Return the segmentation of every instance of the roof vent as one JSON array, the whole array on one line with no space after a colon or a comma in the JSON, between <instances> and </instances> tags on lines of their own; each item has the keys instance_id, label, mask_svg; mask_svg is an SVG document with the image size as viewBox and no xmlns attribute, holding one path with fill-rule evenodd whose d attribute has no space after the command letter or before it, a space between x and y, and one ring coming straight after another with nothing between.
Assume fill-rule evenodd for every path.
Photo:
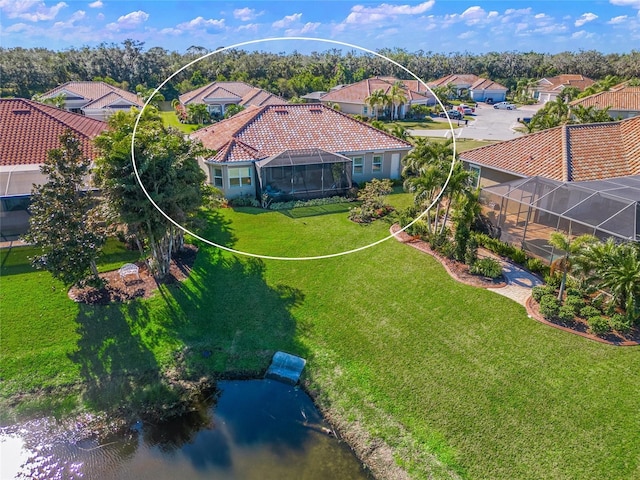
<instances>
[{"instance_id":1,"label":"roof vent","mask_svg":"<svg viewBox=\"0 0 640 480\"><path fill-rule=\"evenodd\" d=\"M310 112L315 113L320 113L324 110L322 108L318 107L313 107L309 109Z\"/></svg>"},{"instance_id":2,"label":"roof vent","mask_svg":"<svg viewBox=\"0 0 640 480\"><path fill-rule=\"evenodd\" d=\"M274 109L274 112L280 114L287 114L289 113L287 109L281 108L278 108Z\"/></svg>"},{"instance_id":3,"label":"roof vent","mask_svg":"<svg viewBox=\"0 0 640 480\"><path fill-rule=\"evenodd\" d=\"M13 111L12 109L12 113L17 115L20 114L30 114L31 112L31 110L27 109L14 109Z\"/></svg>"}]
</instances>

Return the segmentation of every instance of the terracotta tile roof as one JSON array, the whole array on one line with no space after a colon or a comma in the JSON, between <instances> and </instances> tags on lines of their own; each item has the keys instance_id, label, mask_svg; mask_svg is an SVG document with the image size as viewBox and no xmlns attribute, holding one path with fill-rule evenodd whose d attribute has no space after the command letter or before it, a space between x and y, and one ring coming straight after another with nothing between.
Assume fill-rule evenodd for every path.
<instances>
[{"instance_id":1,"label":"terracotta tile roof","mask_svg":"<svg viewBox=\"0 0 640 480\"><path fill-rule=\"evenodd\" d=\"M125 104L130 107L131 106L143 107L144 103L138 96L129 92L125 92L126 95L114 92L110 92L99 98L85 105L82 109L97 109L108 108L115 104Z\"/></svg>"},{"instance_id":2,"label":"terracotta tile roof","mask_svg":"<svg viewBox=\"0 0 640 480\"><path fill-rule=\"evenodd\" d=\"M576 87L581 91L592 85L595 81L582 75L572 74L562 74L557 76L545 78L538 80L538 85L537 90L547 92L561 90L566 87L572 86Z\"/></svg>"},{"instance_id":3,"label":"terracotta tile roof","mask_svg":"<svg viewBox=\"0 0 640 480\"><path fill-rule=\"evenodd\" d=\"M582 105L586 107L593 106L600 108L610 107L611 110L618 111L626 110L631 111L640 111L640 86L624 86L617 89L598 93L579 99L575 100L570 103L571 106Z\"/></svg>"},{"instance_id":4,"label":"terracotta tile roof","mask_svg":"<svg viewBox=\"0 0 640 480\"><path fill-rule=\"evenodd\" d=\"M298 150L312 148L317 148L336 153L399 150L409 151L412 145L324 105L314 104L293 105L289 104L250 108L228 119L193 133L192 138L201 140L204 146L219 151L212 161L229 161L252 160L269 157L287 150Z\"/></svg>"},{"instance_id":5,"label":"terracotta tile roof","mask_svg":"<svg viewBox=\"0 0 640 480\"><path fill-rule=\"evenodd\" d=\"M110 94L114 94L141 108L144 104L138 96L130 92L107 84L103 82L81 81L68 82L53 89L43 94L43 98L52 98L65 92L69 92L86 99L87 103L93 102ZM93 106L89 108L101 108Z\"/></svg>"},{"instance_id":6,"label":"terracotta tile roof","mask_svg":"<svg viewBox=\"0 0 640 480\"><path fill-rule=\"evenodd\" d=\"M366 98L370 96L373 91L380 89L387 95L395 82L400 81L405 87L405 94L409 102L426 101L433 100L433 96L423 87L421 88L422 94L420 91L412 89L411 85L417 85L417 81L411 81L401 80L391 77L372 77L353 84L346 85L341 88L333 90L324 95L320 98L321 102L328 102L362 104L366 104Z\"/></svg>"},{"instance_id":7,"label":"terracotta tile roof","mask_svg":"<svg viewBox=\"0 0 640 480\"><path fill-rule=\"evenodd\" d=\"M472 84L470 88L472 90L502 90L507 91L508 89L502 85L494 81L482 78L478 78L477 81Z\"/></svg>"},{"instance_id":8,"label":"terracotta tile roof","mask_svg":"<svg viewBox=\"0 0 640 480\"><path fill-rule=\"evenodd\" d=\"M429 87L434 87L445 86L451 83L455 85L471 85L478 81L479 77L473 74L451 74L428 83Z\"/></svg>"},{"instance_id":9,"label":"terracotta tile roof","mask_svg":"<svg viewBox=\"0 0 640 480\"><path fill-rule=\"evenodd\" d=\"M640 136L640 116L616 122L561 126L528 135L504 142L475 149L460 154L460 158L464 161L527 177L540 176L560 181L582 181L603 179L631 175L637 175L640 171L640 148L638 140Z\"/></svg>"},{"instance_id":10,"label":"terracotta tile roof","mask_svg":"<svg viewBox=\"0 0 640 480\"><path fill-rule=\"evenodd\" d=\"M39 164L43 163L49 150L60 147L59 138L67 129L71 129L82 143L84 152L92 159L96 154L91 141L97 135L107 128L107 123L29 100L23 99L0 99L0 166Z\"/></svg>"},{"instance_id":11,"label":"terracotta tile roof","mask_svg":"<svg viewBox=\"0 0 640 480\"><path fill-rule=\"evenodd\" d=\"M179 100L184 105L191 103L205 103L204 98L233 99L243 106L252 105L260 106L270 104L281 104L288 103L284 99L266 91L242 82L214 82L197 89L180 95Z\"/></svg>"}]
</instances>

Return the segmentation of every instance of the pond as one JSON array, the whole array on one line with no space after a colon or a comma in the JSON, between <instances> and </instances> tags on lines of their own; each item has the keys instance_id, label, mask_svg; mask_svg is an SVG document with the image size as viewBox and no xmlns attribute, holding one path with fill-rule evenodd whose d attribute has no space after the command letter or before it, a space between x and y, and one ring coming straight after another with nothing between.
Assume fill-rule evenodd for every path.
<instances>
[{"instance_id":1,"label":"pond","mask_svg":"<svg viewBox=\"0 0 640 480\"><path fill-rule=\"evenodd\" d=\"M72 432L55 432L54 421L45 419L0 429L0 478L59 479L117 479L121 480L206 479L244 480L259 479L367 479L371 478L346 444L335 438L308 395L300 389L274 380L219 381L220 395L199 405L195 411L159 425L137 424L131 434L109 439L100 444L93 440L75 438Z\"/></svg>"}]
</instances>

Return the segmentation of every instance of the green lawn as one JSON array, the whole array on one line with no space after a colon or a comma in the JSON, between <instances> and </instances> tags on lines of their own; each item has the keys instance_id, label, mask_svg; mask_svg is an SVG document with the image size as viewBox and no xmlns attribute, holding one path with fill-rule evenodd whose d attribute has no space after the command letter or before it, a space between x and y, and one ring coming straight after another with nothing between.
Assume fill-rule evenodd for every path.
<instances>
[{"instance_id":1,"label":"green lawn","mask_svg":"<svg viewBox=\"0 0 640 480\"><path fill-rule=\"evenodd\" d=\"M169 127L173 127L185 133L191 133L203 127L205 125L197 124L189 124L181 123L173 110L171 111L160 111L159 113L165 126Z\"/></svg>"},{"instance_id":2,"label":"green lawn","mask_svg":"<svg viewBox=\"0 0 640 480\"><path fill-rule=\"evenodd\" d=\"M88 401L98 406L118 398L134 402L158 394L150 381L178 363L185 373L264 371L275 349L307 357L306 378L321 394L319 399L394 447L397 459L417 478L447 478L451 470L468 479L640 479L640 351L635 347L611 347L551 328L528 318L523 307L495 293L455 283L434 259L393 240L351 255L315 261L268 261L227 254L203 244L190 279L178 287L163 288L153 299L103 307L79 306L68 300L62 287L45 273L27 271L16 248L3 261L0 287L2 359L0 363L0 408L9 405L13 395L38 388L52 389L81 379L89 386ZM388 235L388 224L356 225L347 220L345 211L293 214L248 209L223 209L208 216L207 238L237 249L269 255L304 256L338 252L362 246ZM407 204L407 195L397 195L396 201Z\"/></svg>"}]
</instances>

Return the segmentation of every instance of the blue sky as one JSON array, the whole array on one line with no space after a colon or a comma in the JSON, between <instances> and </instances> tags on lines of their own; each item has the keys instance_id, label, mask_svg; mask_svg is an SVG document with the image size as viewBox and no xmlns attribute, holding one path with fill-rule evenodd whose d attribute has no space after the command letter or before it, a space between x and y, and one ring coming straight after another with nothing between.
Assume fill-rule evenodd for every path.
<instances>
[{"instance_id":1,"label":"blue sky","mask_svg":"<svg viewBox=\"0 0 640 480\"><path fill-rule=\"evenodd\" d=\"M604 0L590 1L556 0L467 1L462 0L394 1L323 0L313 1L184 1L161 0L145 1L94 0L90 1L60 0L0 0L1 47L44 47L57 50L122 41L129 38L145 42L145 49L157 46L181 52L194 45L211 49L264 38L300 36L321 38L358 45L373 50L399 47L411 52L420 50L444 53L459 52L483 53L490 51L534 51L552 53L595 49L604 53L622 53L640 49L640 0ZM341 47L325 43L283 41L258 44L252 49L279 51L318 51Z\"/></svg>"}]
</instances>

